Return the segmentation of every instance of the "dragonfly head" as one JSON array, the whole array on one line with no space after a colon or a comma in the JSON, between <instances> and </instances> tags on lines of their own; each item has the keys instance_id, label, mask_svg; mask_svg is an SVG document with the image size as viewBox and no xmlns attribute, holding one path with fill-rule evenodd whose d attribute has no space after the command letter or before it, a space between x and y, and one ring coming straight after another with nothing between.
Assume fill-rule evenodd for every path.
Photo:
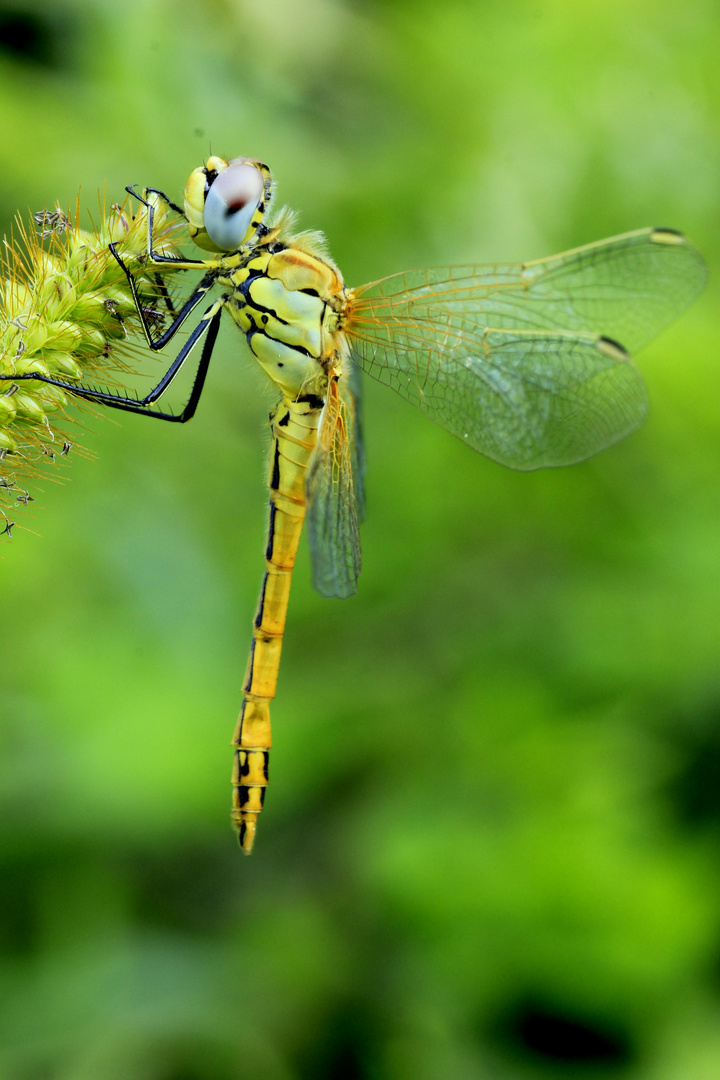
<instances>
[{"instance_id":1,"label":"dragonfly head","mask_svg":"<svg viewBox=\"0 0 720 1080\"><path fill-rule=\"evenodd\" d=\"M272 195L272 178L268 167L257 160L239 157L228 162L218 156L210 156L204 165L193 170L185 186L184 207L191 239L201 248L215 252L233 252L254 239L265 230L262 221Z\"/></svg>"}]
</instances>

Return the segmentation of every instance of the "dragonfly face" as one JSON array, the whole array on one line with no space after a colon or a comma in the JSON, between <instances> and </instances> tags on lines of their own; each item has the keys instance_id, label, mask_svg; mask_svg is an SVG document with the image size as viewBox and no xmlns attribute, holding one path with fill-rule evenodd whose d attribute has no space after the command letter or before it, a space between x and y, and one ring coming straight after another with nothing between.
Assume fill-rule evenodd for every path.
<instances>
[{"instance_id":1,"label":"dragonfly face","mask_svg":"<svg viewBox=\"0 0 720 1080\"><path fill-rule=\"evenodd\" d=\"M576 463L617 441L641 424L647 409L644 384L629 355L652 339L694 299L705 282L705 268L697 251L674 229L642 229L536 262L435 268L398 274L348 290L317 233L293 235L288 213L266 224L273 183L267 166L253 159L212 157L189 175L183 210L152 188L140 197L147 207L148 248L136 267L111 249L126 274L151 349L163 349L216 284L222 291L203 314L155 389L140 401L46 376L28 375L109 406L177 422L190 420L199 400L224 307L244 334L250 351L278 391L279 402L272 416L268 479L270 505L265 574L256 616L239 720L234 737L233 818L243 850L250 852L265 792L270 735L269 701L274 697L293 563L306 514L315 585L323 595L345 597L355 592L361 564L358 523L363 511L363 465L358 408L358 369L393 389L474 449L507 466L523 470ZM156 337L144 311L134 274L171 271L199 269L203 277L163 333ZM155 247L153 215L158 199L185 217L191 238L212 257L196 261ZM188 403L178 415L154 407L184 363L199 348L201 357Z\"/></svg>"},{"instance_id":2,"label":"dragonfly face","mask_svg":"<svg viewBox=\"0 0 720 1080\"><path fill-rule=\"evenodd\" d=\"M272 194L272 181L266 165L252 159L238 158L228 163L216 157L192 172L185 187L185 210L191 237L201 246L227 253L219 262L215 281L227 290L226 307L246 336L251 353L282 393L297 397L303 393L326 399L326 389L331 367L340 378L345 350L337 338L347 299L338 270L324 257L288 245L268 229L263 220Z\"/></svg>"},{"instance_id":3,"label":"dragonfly face","mask_svg":"<svg viewBox=\"0 0 720 1080\"><path fill-rule=\"evenodd\" d=\"M249 242L263 229L262 220L272 198L272 178L268 167L255 159L237 158L227 162L222 158L211 156L204 165L193 170L185 186L184 209L191 239L200 247L211 251L233 252Z\"/></svg>"}]
</instances>

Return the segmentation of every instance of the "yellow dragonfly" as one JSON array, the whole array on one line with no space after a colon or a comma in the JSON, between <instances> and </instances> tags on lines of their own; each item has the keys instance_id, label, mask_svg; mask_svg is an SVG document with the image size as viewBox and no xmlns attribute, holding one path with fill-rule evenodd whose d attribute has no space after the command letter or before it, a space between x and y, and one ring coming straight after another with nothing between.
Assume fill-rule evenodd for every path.
<instances>
[{"instance_id":1,"label":"yellow dragonfly","mask_svg":"<svg viewBox=\"0 0 720 1080\"><path fill-rule=\"evenodd\" d=\"M250 353L265 371L281 399L270 417L271 435L268 475L270 506L264 575L235 735L232 818L243 851L251 851L267 785L271 739L269 705L275 694L292 571L305 516L307 520L315 586L326 597L354 594L362 563L358 524L363 512L363 467L358 406L358 369L391 387L445 429L499 463L520 470L566 465L585 459L632 432L647 415L646 389L629 355L653 338L695 298L706 280L702 258L681 234L667 227L639 230L527 264L445 266L398 274L349 290L318 233L292 234L292 216L285 210L272 222L266 221L274 184L268 167L255 159L211 157L188 177L182 209L154 188L135 195L148 210L147 252L132 260L111 249L126 274L151 350L162 350L215 286L220 288L153 390L140 399L36 374L28 375L111 407L183 424L193 416L200 397L224 308L244 333ZM199 270L203 277L178 309L168 300L172 324L158 334L156 313L142 307L135 273ZM186 220L190 238L211 257L193 260L155 243L153 217L160 200ZM192 353L200 355L187 405L176 415L154 406Z\"/></svg>"}]
</instances>

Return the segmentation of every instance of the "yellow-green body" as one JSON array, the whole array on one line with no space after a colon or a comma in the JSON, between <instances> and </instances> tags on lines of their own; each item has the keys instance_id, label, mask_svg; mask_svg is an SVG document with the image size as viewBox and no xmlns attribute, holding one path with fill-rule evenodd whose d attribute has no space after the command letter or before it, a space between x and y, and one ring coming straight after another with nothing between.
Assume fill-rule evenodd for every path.
<instances>
[{"instance_id":1,"label":"yellow-green body","mask_svg":"<svg viewBox=\"0 0 720 1080\"><path fill-rule=\"evenodd\" d=\"M251 352L281 392L293 398L312 393L322 397L328 381L328 370L334 359L339 359L337 342L338 318L344 304L342 280L335 268L318 256L297 248L281 246L279 250L263 250L218 279L218 283L232 290L226 306L241 329L245 332ZM233 256L224 260L226 264L232 262Z\"/></svg>"},{"instance_id":2,"label":"yellow-green body","mask_svg":"<svg viewBox=\"0 0 720 1080\"><path fill-rule=\"evenodd\" d=\"M269 703L275 694L292 573L305 516L308 469L317 444L318 431L330 388L335 385L342 368L344 342L337 319L343 304L343 283L337 271L322 258L292 246L276 251L265 250L236 266L228 266L218 283L232 290L226 304L236 322L246 335L251 352L282 393L281 402L270 418L272 435L268 476L270 510L266 554L266 570L253 629L253 639L243 689L243 702L234 737L233 804L232 817L243 851L251 850L268 780L268 758L271 741Z\"/></svg>"}]
</instances>

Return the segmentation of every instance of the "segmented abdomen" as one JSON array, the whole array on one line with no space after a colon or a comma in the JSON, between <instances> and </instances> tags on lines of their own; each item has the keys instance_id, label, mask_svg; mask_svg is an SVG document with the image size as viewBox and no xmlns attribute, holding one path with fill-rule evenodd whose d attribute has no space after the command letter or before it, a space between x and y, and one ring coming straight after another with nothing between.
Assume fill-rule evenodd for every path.
<instances>
[{"instance_id":1,"label":"segmented abdomen","mask_svg":"<svg viewBox=\"0 0 720 1080\"><path fill-rule=\"evenodd\" d=\"M271 740L269 704L275 693L292 573L306 509L305 485L307 468L317 441L318 427L324 402L313 394L295 401L284 397L271 419L272 441L269 466L270 509L266 558L266 570L253 628L253 637L243 689L243 702L233 741L235 748L232 819L243 851L249 855L253 845L258 815L262 809L268 778L268 759Z\"/></svg>"}]
</instances>

